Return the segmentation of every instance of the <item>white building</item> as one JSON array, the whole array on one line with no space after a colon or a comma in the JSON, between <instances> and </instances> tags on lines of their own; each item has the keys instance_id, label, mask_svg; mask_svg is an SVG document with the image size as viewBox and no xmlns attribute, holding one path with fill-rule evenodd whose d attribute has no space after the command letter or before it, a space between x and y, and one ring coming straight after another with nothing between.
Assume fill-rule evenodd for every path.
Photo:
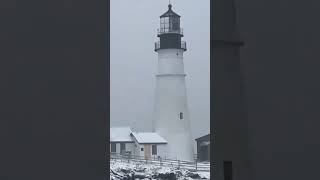
<instances>
[{"instance_id":1,"label":"white building","mask_svg":"<svg viewBox=\"0 0 320 180\"><path fill-rule=\"evenodd\" d=\"M131 135L133 138L135 142L135 149L134 151L136 156L143 156L147 158L151 158L150 157L154 158L163 157L161 158L166 158L167 149L166 151L167 143L167 141L159 135L157 133L151 132L139 132L141 133L132 132Z\"/></svg>"},{"instance_id":2,"label":"white building","mask_svg":"<svg viewBox=\"0 0 320 180\"><path fill-rule=\"evenodd\" d=\"M132 132L130 127L114 127L110 129L110 150L111 154L114 153L120 154L121 153L129 153L135 156L142 156L146 158L157 158L159 157L166 158L166 152L167 141L162 137L156 133L152 132Z\"/></svg>"},{"instance_id":3,"label":"white building","mask_svg":"<svg viewBox=\"0 0 320 180\"><path fill-rule=\"evenodd\" d=\"M110 128L110 152L112 153L116 153L118 154L126 152L132 152L132 151L134 148L134 141L130 135L132 132L130 128L128 127L113 127L115 128Z\"/></svg>"}]
</instances>

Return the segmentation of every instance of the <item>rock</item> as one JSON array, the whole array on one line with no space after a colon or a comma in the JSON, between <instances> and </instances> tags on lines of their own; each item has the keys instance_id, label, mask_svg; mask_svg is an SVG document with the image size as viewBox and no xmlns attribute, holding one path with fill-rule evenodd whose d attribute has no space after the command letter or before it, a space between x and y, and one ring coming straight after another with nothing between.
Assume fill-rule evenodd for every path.
<instances>
[{"instance_id":1,"label":"rock","mask_svg":"<svg viewBox=\"0 0 320 180\"><path fill-rule=\"evenodd\" d=\"M134 175L134 179L149 179L150 178L147 174L139 173L135 173Z\"/></svg>"},{"instance_id":2,"label":"rock","mask_svg":"<svg viewBox=\"0 0 320 180\"><path fill-rule=\"evenodd\" d=\"M126 174L128 174L132 171L129 169L120 169L120 171Z\"/></svg>"},{"instance_id":3,"label":"rock","mask_svg":"<svg viewBox=\"0 0 320 180\"><path fill-rule=\"evenodd\" d=\"M157 175L153 177L156 179L171 180L176 180L177 179L175 174L173 173L160 173Z\"/></svg>"},{"instance_id":4,"label":"rock","mask_svg":"<svg viewBox=\"0 0 320 180\"><path fill-rule=\"evenodd\" d=\"M134 171L139 172L143 172L147 169L145 168L138 168Z\"/></svg>"},{"instance_id":5,"label":"rock","mask_svg":"<svg viewBox=\"0 0 320 180\"><path fill-rule=\"evenodd\" d=\"M187 174L184 176L192 178L193 179L201 179L201 176L200 178L199 174L191 172L187 172L189 173L185 173Z\"/></svg>"},{"instance_id":6,"label":"rock","mask_svg":"<svg viewBox=\"0 0 320 180\"><path fill-rule=\"evenodd\" d=\"M176 177L178 177L178 178L184 175L182 173L181 171L182 170L175 170Z\"/></svg>"}]
</instances>

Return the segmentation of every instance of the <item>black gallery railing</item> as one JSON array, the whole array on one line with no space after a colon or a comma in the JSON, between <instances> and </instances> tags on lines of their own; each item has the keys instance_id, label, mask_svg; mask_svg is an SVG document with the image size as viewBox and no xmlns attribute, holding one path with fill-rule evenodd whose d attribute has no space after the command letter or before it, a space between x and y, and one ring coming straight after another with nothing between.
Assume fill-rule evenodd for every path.
<instances>
[{"instance_id":1,"label":"black gallery railing","mask_svg":"<svg viewBox=\"0 0 320 180\"><path fill-rule=\"evenodd\" d=\"M187 46L185 41L181 41L180 47L177 47L177 48L185 50L187 49ZM161 46L160 41L156 41L158 42L155 42L155 51L159 50L160 48L161 50ZM165 49L167 48L162 48Z\"/></svg>"}]
</instances>

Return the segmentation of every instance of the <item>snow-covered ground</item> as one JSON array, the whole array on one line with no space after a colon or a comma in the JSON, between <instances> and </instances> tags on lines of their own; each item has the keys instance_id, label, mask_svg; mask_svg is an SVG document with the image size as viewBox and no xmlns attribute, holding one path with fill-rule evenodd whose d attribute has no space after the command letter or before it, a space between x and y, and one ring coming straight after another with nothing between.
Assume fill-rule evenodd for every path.
<instances>
[{"instance_id":1,"label":"snow-covered ground","mask_svg":"<svg viewBox=\"0 0 320 180\"><path fill-rule=\"evenodd\" d=\"M120 180L141 179L145 179L176 180L180 180L203 179L210 179L210 172L201 172L203 171L192 172L188 170L179 169L170 167L161 167L150 164L146 164L137 162L124 163L126 162L112 161L114 160L110 161L110 179L113 180Z\"/></svg>"}]
</instances>

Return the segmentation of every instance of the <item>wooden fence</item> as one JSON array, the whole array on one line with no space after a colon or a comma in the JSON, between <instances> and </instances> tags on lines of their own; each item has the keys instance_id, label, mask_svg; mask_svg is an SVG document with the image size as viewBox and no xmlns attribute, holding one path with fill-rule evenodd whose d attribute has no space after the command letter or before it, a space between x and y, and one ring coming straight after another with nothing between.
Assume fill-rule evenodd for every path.
<instances>
[{"instance_id":1,"label":"wooden fence","mask_svg":"<svg viewBox=\"0 0 320 180\"><path fill-rule=\"evenodd\" d=\"M147 158L143 156L137 156L129 154L125 154L111 153L110 156L110 161L116 161L129 163L131 162L135 162L147 164L151 164L155 166L159 166L172 167L182 169L186 169L192 171L210 171L210 163L208 162L196 162L198 161L193 162L177 160L169 159L165 159L158 157L153 157Z\"/></svg>"}]
</instances>

